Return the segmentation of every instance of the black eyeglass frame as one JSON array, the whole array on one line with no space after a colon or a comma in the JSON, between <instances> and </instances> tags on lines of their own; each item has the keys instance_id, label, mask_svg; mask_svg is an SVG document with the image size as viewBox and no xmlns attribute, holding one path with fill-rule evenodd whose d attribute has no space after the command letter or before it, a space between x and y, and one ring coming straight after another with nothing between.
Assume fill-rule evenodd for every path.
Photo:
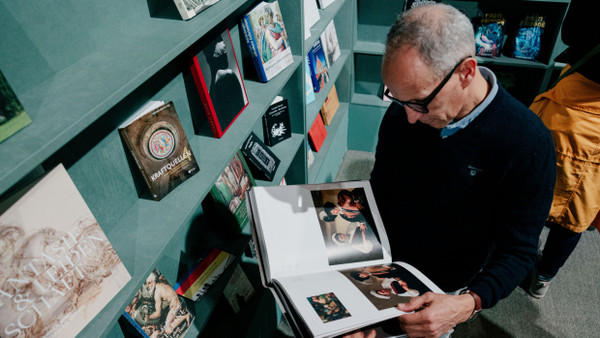
<instances>
[{"instance_id":1,"label":"black eyeglass frame","mask_svg":"<svg viewBox=\"0 0 600 338\"><path fill-rule=\"evenodd\" d=\"M437 95L445 85L450 79L458 67L467 59L472 57L471 55L460 60L453 68L449 73L433 91L425 98L420 100L408 101L401 101L397 99L390 95L389 87L388 89L387 87L383 94L394 103L398 104L403 107L407 107L415 111L420 113L425 114L429 113L428 105L434 100Z\"/></svg>"}]
</instances>

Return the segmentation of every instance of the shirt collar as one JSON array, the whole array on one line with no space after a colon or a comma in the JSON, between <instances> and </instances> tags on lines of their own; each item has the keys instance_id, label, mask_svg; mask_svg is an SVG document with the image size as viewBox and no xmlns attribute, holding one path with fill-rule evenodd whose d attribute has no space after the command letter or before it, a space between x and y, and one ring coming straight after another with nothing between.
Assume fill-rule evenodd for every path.
<instances>
[{"instance_id":1,"label":"shirt collar","mask_svg":"<svg viewBox=\"0 0 600 338\"><path fill-rule=\"evenodd\" d=\"M479 66L478 68L480 72L486 81L490 84L491 88L490 92L482 102L470 113L463 118L458 121L454 122L454 121L449 124L441 130L441 137L446 138L452 135L458 131L467 127L491 102L495 97L498 91L498 86L496 77L494 73L489 69L485 67Z\"/></svg>"}]
</instances>

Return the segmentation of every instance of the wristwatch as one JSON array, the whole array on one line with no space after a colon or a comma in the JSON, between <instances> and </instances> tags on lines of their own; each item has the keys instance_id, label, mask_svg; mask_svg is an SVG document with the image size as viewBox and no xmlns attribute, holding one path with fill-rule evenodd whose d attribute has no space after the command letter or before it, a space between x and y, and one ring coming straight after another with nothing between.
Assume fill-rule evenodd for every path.
<instances>
[{"instance_id":1,"label":"wristwatch","mask_svg":"<svg viewBox=\"0 0 600 338\"><path fill-rule=\"evenodd\" d=\"M481 302L481 298L474 292L468 289L467 289L460 291L460 294L468 294L472 296L475 302L475 306L473 312L467 321L468 322L472 320L481 310L482 309Z\"/></svg>"}]
</instances>

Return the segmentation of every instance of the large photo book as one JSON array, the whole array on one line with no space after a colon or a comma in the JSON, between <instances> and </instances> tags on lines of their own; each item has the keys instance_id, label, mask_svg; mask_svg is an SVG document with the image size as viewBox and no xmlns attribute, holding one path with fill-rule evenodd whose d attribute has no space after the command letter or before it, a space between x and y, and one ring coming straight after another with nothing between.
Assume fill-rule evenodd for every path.
<instances>
[{"instance_id":1,"label":"large photo book","mask_svg":"<svg viewBox=\"0 0 600 338\"><path fill-rule=\"evenodd\" d=\"M389 242L368 180L332 183L260 187L253 187L248 193L247 203L253 239L255 246L262 283L272 291L296 335L311 337L327 337L336 336L404 314L395 305L429 291L444 293L441 289L415 268L403 262L392 262Z\"/></svg>"}]
</instances>

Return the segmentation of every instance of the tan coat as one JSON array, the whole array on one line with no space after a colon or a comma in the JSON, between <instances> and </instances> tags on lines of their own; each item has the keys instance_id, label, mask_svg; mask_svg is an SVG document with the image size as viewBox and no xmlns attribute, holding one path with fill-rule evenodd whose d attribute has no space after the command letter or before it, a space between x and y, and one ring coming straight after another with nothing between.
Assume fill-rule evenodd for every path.
<instances>
[{"instance_id":1,"label":"tan coat","mask_svg":"<svg viewBox=\"0 0 600 338\"><path fill-rule=\"evenodd\" d=\"M561 225L574 232L581 232L587 229L594 219L600 209L600 84L594 82L575 72L561 80L556 86L548 91L537 96L530 107L542 120L552 133L555 145L557 158L557 179L552 206L548 220Z\"/></svg>"}]
</instances>

